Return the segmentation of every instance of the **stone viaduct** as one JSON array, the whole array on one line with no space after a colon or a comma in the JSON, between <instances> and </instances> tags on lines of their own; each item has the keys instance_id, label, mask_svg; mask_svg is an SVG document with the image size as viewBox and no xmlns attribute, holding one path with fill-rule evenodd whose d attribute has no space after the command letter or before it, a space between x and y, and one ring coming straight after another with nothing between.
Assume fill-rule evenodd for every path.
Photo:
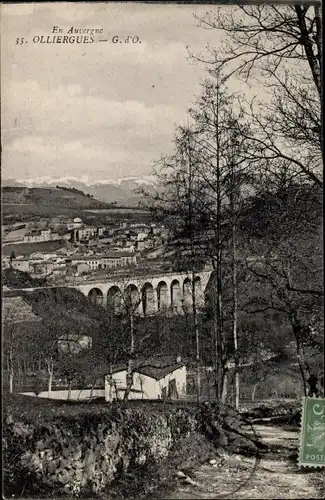
<instances>
[{"instance_id":1,"label":"stone viaduct","mask_svg":"<svg viewBox=\"0 0 325 500\"><path fill-rule=\"evenodd\" d=\"M191 273L167 273L164 275L151 275L121 278L117 276L111 279L99 282L94 281L85 283L75 284L72 286L79 290L93 302L101 304L105 307L109 307L113 312L117 314L130 309L137 315L151 315L162 311L179 314L190 311L192 307L193 292L197 306L204 304L205 291L211 275L211 271L203 271L205 272L195 273L193 283Z\"/></svg>"},{"instance_id":2,"label":"stone viaduct","mask_svg":"<svg viewBox=\"0 0 325 500\"><path fill-rule=\"evenodd\" d=\"M202 271L194 274L194 284L192 278L192 273L180 273L150 274L150 272L144 276L122 277L117 275L100 280L91 279L87 281L68 283L61 285L53 285L49 287L40 287L24 288L25 291L31 291L40 288L76 288L93 302L109 308L116 314L132 310L135 315L152 315L158 312L164 312L168 314L181 314L192 310L193 295L198 308L205 303L205 293L212 271Z\"/></svg>"}]
</instances>

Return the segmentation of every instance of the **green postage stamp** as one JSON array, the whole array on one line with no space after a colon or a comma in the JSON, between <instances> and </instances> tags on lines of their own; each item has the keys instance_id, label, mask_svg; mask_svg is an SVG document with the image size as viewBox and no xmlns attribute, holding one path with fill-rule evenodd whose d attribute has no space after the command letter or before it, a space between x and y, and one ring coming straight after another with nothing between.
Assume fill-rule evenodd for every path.
<instances>
[{"instance_id":1,"label":"green postage stamp","mask_svg":"<svg viewBox=\"0 0 325 500\"><path fill-rule=\"evenodd\" d=\"M299 466L312 467L325 467L325 398L305 397L303 399L301 429L299 457Z\"/></svg>"}]
</instances>

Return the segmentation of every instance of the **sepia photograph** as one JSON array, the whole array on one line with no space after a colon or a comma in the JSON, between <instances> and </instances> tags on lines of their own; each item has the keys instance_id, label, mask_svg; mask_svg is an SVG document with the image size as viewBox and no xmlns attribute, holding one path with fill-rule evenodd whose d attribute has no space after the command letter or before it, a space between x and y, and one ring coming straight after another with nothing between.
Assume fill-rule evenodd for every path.
<instances>
[{"instance_id":1,"label":"sepia photograph","mask_svg":"<svg viewBox=\"0 0 325 500\"><path fill-rule=\"evenodd\" d=\"M266 2L1 2L1 170L3 498L87 500L286 499L324 498L325 436L323 222L322 1L286 2Z\"/></svg>"}]
</instances>

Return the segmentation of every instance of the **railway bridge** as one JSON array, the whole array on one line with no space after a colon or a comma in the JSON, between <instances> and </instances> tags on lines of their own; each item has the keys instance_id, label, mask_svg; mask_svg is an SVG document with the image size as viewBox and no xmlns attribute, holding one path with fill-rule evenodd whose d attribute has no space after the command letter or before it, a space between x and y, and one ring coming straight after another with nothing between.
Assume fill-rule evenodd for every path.
<instances>
[{"instance_id":1,"label":"railway bridge","mask_svg":"<svg viewBox=\"0 0 325 500\"><path fill-rule=\"evenodd\" d=\"M159 275L150 275L130 277L116 277L98 282L94 281L73 285L90 299L93 303L97 303L109 308L116 314L120 313L131 308L136 315L148 315L163 311L180 314L192 309L193 297L195 297L195 301L198 307L204 303L205 291L211 275L211 270L198 273L167 273Z\"/></svg>"},{"instance_id":2,"label":"railway bridge","mask_svg":"<svg viewBox=\"0 0 325 500\"><path fill-rule=\"evenodd\" d=\"M80 283L76 283L67 286L72 286L80 291L93 302L109 308L116 314L120 313L131 308L136 315L145 315L154 314L162 311L179 314L192 309L194 296L197 307L199 307L204 304L205 291L211 275L211 271L204 271L197 273L179 273L151 274L149 273L144 276L133 276L121 277L117 276L99 281L92 281Z\"/></svg>"},{"instance_id":3,"label":"railway bridge","mask_svg":"<svg viewBox=\"0 0 325 500\"><path fill-rule=\"evenodd\" d=\"M45 288L76 288L93 302L111 309L114 314L118 314L131 310L136 315L152 315L158 312L164 312L168 314L181 314L192 310L193 297L198 308L205 303L205 293L212 271L203 271L196 273L181 273L175 272L167 273L138 275L133 276L119 275L97 278L91 277L87 280L83 279L59 285L26 288L22 290L29 291Z\"/></svg>"}]
</instances>

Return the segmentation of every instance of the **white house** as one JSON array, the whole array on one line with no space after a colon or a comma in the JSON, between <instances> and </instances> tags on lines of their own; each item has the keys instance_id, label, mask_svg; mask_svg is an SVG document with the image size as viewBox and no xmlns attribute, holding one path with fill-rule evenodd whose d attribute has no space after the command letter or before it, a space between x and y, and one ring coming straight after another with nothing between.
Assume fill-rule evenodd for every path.
<instances>
[{"instance_id":1,"label":"white house","mask_svg":"<svg viewBox=\"0 0 325 500\"><path fill-rule=\"evenodd\" d=\"M30 268L30 263L28 258L16 258L18 259L13 259L11 265L13 269L17 269L17 270L25 272L29 272Z\"/></svg>"},{"instance_id":2,"label":"white house","mask_svg":"<svg viewBox=\"0 0 325 500\"><path fill-rule=\"evenodd\" d=\"M70 334L66 336L58 339L58 346L59 352L63 353L78 354L84 349L90 349L92 345L92 338L88 336L74 334Z\"/></svg>"},{"instance_id":3,"label":"white house","mask_svg":"<svg viewBox=\"0 0 325 500\"><path fill-rule=\"evenodd\" d=\"M58 234L51 231L51 229L48 229L44 230L33 230L25 234L23 238L23 242L42 242L47 241L60 240L61 236Z\"/></svg>"},{"instance_id":4,"label":"white house","mask_svg":"<svg viewBox=\"0 0 325 500\"><path fill-rule=\"evenodd\" d=\"M184 363L173 361L147 360L142 362L138 363L133 373L133 384L129 395L129 399L178 399L186 396L186 368ZM114 399L122 399L126 388L126 380L127 374L126 365L113 368L112 375L105 375L105 401L111 401Z\"/></svg>"}]
</instances>

